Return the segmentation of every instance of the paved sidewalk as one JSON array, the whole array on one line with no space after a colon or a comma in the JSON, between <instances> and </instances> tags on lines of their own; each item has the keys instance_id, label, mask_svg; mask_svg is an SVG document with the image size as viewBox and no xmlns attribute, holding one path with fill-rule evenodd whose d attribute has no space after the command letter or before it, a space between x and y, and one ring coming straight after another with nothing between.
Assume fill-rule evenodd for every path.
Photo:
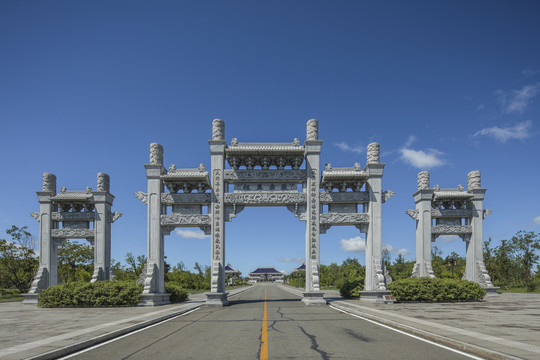
<instances>
[{"instance_id":1,"label":"paved sidewalk","mask_svg":"<svg viewBox=\"0 0 540 360\"><path fill-rule=\"evenodd\" d=\"M419 303L403 304L376 304L340 298L338 291L325 291L325 297L333 307L422 337L490 359L540 359L540 295L518 294L505 293L498 297L489 298L483 302L432 304ZM33 305L24 305L19 302L0 303L0 359L51 359L121 335L197 308L204 304L205 296L201 293L190 295L190 301L184 303L153 307L41 309ZM302 290L282 285L283 288L302 297ZM230 290L231 297L250 288Z\"/></svg>"},{"instance_id":2,"label":"paved sidewalk","mask_svg":"<svg viewBox=\"0 0 540 360\"><path fill-rule=\"evenodd\" d=\"M438 303L377 304L355 300L343 300L337 291L325 291L325 296L330 305L340 310L348 312L448 346L469 352L488 359L540 359L540 294L524 294L504 293L497 297L490 297L481 302ZM287 286L282 288L301 296L301 290Z\"/></svg>"},{"instance_id":3,"label":"paved sidewalk","mask_svg":"<svg viewBox=\"0 0 540 360\"><path fill-rule=\"evenodd\" d=\"M0 303L0 359L53 359L130 332L195 309L203 305L206 298L204 293L190 294L190 300L186 302L154 307L80 308L45 309L39 308L35 305L26 305L19 302ZM249 287L229 290L229 297L236 295L251 288Z\"/></svg>"}]
</instances>

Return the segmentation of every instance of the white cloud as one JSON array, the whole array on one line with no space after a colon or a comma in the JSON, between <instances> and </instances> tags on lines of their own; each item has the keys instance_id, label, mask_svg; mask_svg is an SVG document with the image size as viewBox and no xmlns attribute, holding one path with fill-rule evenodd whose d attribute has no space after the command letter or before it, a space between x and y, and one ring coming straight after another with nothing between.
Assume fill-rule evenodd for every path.
<instances>
[{"instance_id":1,"label":"white cloud","mask_svg":"<svg viewBox=\"0 0 540 360\"><path fill-rule=\"evenodd\" d=\"M202 239L210 237L210 235L205 235L204 232L195 230L181 229L176 229L175 232L178 235L184 238L189 238Z\"/></svg>"},{"instance_id":2,"label":"white cloud","mask_svg":"<svg viewBox=\"0 0 540 360\"><path fill-rule=\"evenodd\" d=\"M405 256L409 254L409 250L405 248L403 248L396 251L397 256L398 255L400 255Z\"/></svg>"},{"instance_id":3,"label":"white cloud","mask_svg":"<svg viewBox=\"0 0 540 360\"><path fill-rule=\"evenodd\" d=\"M394 248L392 245L388 244L383 244L383 250L385 249L389 251L391 253L395 253L393 254L405 256L409 254L409 250L405 248L399 249Z\"/></svg>"},{"instance_id":4,"label":"white cloud","mask_svg":"<svg viewBox=\"0 0 540 360\"><path fill-rule=\"evenodd\" d=\"M353 147L349 146L346 142L343 141L334 145L340 149L340 150L348 152L362 153L365 151L364 147L360 146L360 145Z\"/></svg>"},{"instance_id":5,"label":"white cloud","mask_svg":"<svg viewBox=\"0 0 540 360\"><path fill-rule=\"evenodd\" d=\"M522 70L522 75L526 77L535 76L533 75L540 74L540 70L536 70L529 68Z\"/></svg>"},{"instance_id":6,"label":"white cloud","mask_svg":"<svg viewBox=\"0 0 540 360\"><path fill-rule=\"evenodd\" d=\"M440 157L445 154L435 149L417 150L412 149L404 147L405 148L400 149L401 155L401 159L413 166L417 168L423 169L427 169L443 165L446 162Z\"/></svg>"},{"instance_id":7,"label":"white cloud","mask_svg":"<svg viewBox=\"0 0 540 360\"><path fill-rule=\"evenodd\" d=\"M480 111L484 109L484 104L481 104L477 106L476 111Z\"/></svg>"},{"instance_id":8,"label":"white cloud","mask_svg":"<svg viewBox=\"0 0 540 360\"><path fill-rule=\"evenodd\" d=\"M498 96L502 106L503 112L508 114L517 113L519 114L524 112L528 105L530 100L537 94L540 87L540 82L535 85L529 85L525 86L520 90L512 90L508 92L501 90L496 90L496 95Z\"/></svg>"},{"instance_id":9,"label":"white cloud","mask_svg":"<svg viewBox=\"0 0 540 360\"><path fill-rule=\"evenodd\" d=\"M540 223L540 216L538 216L534 218L533 221L535 224L539 225Z\"/></svg>"},{"instance_id":10,"label":"white cloud","mask_svg":"<svg viewBox=\"0 0 540 360\"><path fill-rule=\"evenodd\" d=\"M410 135L407 140L404 146L402 147L404 148L408 148L416 141L416 137L414 135Z\"/></svg>"},{"instance_id":11,"label":"white cloud","mask_svg":"<svg viewBox=\"0 0 540 360\"><path fill-rule=\"evenodd\" d=\"M344 239L340 240L341 246L342 249L346 252L364 252L365 250L365 239L363 239L359 236L348 239Z\"/></svg>"},{"instance_id":12,"label":"white cloud","mask_svg":"<svg viewBox=\"0 0 540 360\"><path fill-rule=\"evenodd\" d=\"M276 258L277 261L281 262L285 262L300 263L304 261L304 259L302 258L292 258L287 257L283 258Z\"/></svg>"},{"instance_id":13,"label":"white cloud","mask_svg":"<svg viewBox=\"0 0 540 360\"><path fill-rule=\"evenodd\" d=\"M532 121L528 120L519 123L513 127L509 127L503 128L496 126L482 129L478 131L473 135L474 137L485 136L489 136L502 143L504 143L509 140L515 139L522 140L527 138L531 136L530 128L532 127Z\"/></svg>"}]
</instances>

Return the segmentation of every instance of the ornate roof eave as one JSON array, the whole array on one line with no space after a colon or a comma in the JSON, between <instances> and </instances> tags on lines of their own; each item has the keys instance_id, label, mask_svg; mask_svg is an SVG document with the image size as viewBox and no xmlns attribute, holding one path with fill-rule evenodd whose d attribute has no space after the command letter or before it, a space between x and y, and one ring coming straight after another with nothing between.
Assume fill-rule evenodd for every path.
<instances>
[{"instance_id":1,"label":"ornate roof eave","mask_svg":"<svg viewBox=\"0 0 540 360\"><path fill-rule=\"evenodd\" d=\"M63 202L84 201L93 200L93 196L92 192L84 191L65 191L55 195L50 198L52 202Z\"/></svg>"},{"instance_id":2,"label":"ornate roof eave","mask_svg":"<svg viewBox=\"0 0 540 360\"><path fill-rule=\"evenodd\" d=\"M226 151L227 156L303 156L305 152L304 146L293 144L295 143L236 143L228 146L225 151Z\"/></svg>"},{"instance_id":3,"label":"ornate roof eave","mask_svg":"<svg viewBox=\"0 0 540 360\"><path fill-rule=\"evenodd\" d=\"M434 200L465 200L470 199L474 197L474 195L469 193L465 191L462 191L450 189L449 190L441 191L435 191L433 196Z\"/></svg>"}]
</instances>

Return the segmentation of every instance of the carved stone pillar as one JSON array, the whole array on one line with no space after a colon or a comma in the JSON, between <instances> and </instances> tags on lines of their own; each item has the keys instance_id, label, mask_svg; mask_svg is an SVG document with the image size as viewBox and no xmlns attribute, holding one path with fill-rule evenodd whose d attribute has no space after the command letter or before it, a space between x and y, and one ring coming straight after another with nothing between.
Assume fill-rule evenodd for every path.
<instances>
[{"instance_id":1,"label":"carved stone pillar","mask_svg":"<svg viewBox=\"0 0 540 360\"><path fill-rule=\"evenodd\" d=\"M468 192L473 194L473 198L469 201L468 205L472 211L472 216L470 222L472 229L471 237L464 237L466 244L466 264L465 271L463 279L476 282L486 289L490 295L495 293L497 288L494 288L490 277L487 272L483 259L483 221L484 215L483 202L486 190L481 188L480 175L480 171L473 171L468 174Z\"/></svg>"},{"instance_id":2,"label":"carved stone pillar","mask_svg":"<svg viewBox=\"0 0 540 360\"><path fill-rule=\"evenodd\" d=\"M307 198L306 221L306 290L302 301L308 305L317 304L326 304L323 295L320 291L320 232L319 175L320 152L321 152L322 141L318 139L318 120L312 119L307 122L306 132L305 151L307 178L306 183Z\"/></svg>"},{"instance_id":3,"label":"carved stone pillar","mask_svg":"<svg viewBox=\"0 0 540 360\"><path fill-rule=\"evenodd\" d=\"M160 176L166 172L163 166L163 148L160 144L154 143L150 145L150 164L145 164L146 173L148 181L148 246L147 250L148 254L147 259L146 275L143 289L141 305L157 305L169 303L170 294L165 293L164 280L164 249L163 238L160 221L162 212L161 198L164 188Z\"/></svg>"},{"instance_id":4,"label":"carved stone pillar","mask_svg":"<svg viewBox=\"0 0 540 360\"><path fill-rule=\"evenodd\" d=\"M366 190L369 195L368 212L370 221L366 236L366 273L364 291L360 292L360 299L367 301L383 301L383 295L389 294L385 286L385 280L383 271L382 248L382 205L383 201L382 188L382 177L385 164L380 163L380 147L378 143L372 143L368 145L367 154L367 164L364 171L370 176L366 183Z\"/></svg>"},{"instance_id":5,"label":"carved stone pillar","mask_svg":"<svg viewBox=\"0 0 540 360\"><path fill-rule=\"evenodd\" d=\"M425 171L418 174L418 191L413 195L416 206L416 262L413 271L412 276L417 277L435 277L432 268L431 250L432 236L432 218L431 207L434 190L429 188L429 172Z\"/></svg>"},{"instance_id":6,"label":"carved stone pillar","mask_svg":"<svg viewBox=\"0 0 540 360\"><path fill-rule=\"evenodd\" d=\"M115 197L109 193L110 189L109 182L109 175L102 173L98 173L97 190L93 192L95 211L95 218L94 227L95 231L94 250L94 271L91 282L106 280L110 280L111 244L111 208Z\"/></svg>"},{"instance_id":7,"label":"carved stone pillar","mask_svg":"<svg viewBox=\"0 0 540 360\"><path fill-rule=\"evenodd\" d=\"M212 136L212 140L209 140L211 159L212 192L211 215L212 222L211 229L212 238L211 249L211 292L207 294L206 306L224 306L228 305L227 294L225 291L225 249L224 194L225 190L224 185L225 149L227 145L225 139L225 125L222 119L216 119L213 121Z\"/></svg>"},{"instance_id":8,"label":"carved stone pillar","mask_svg":"<svg viewBox=\"0 0 540 360\"><path fill-rule=\"evenodd\" d=\"M24 299L23 303L30 304L36 304L38 293L52 285L58 285L57 258L56 249L54 245L54 240L51 236L51 231L54 227L54 222L52 219L52 212L53 210L50 198L56 194L56 176L49 173L43 173L43 191L36 192L40 206L40 211L38 220L40 223L40 242L39 265L37 273L32 282L29 292L23 295Z\"/></svg>"}]
</instances>

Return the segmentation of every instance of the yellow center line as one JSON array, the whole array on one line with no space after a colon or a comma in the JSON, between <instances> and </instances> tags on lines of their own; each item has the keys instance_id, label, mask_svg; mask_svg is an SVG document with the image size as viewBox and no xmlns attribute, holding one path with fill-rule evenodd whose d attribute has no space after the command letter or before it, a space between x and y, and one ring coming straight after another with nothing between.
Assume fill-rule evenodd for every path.
<instances>
[{"instance_id":1,"label":"yellow center line","mask_svg":"<svg viewBox=\"0 0 540 360\"><path fill-rule=\"evenodd\" d=\"M267 295L266 286L265 288L265 295L264 308L263 317L262 332L261 341L260 356L260 360L268 360L268 346L267 325L267 305L266 298L267 300Z\"/></svg>"}]
</instances>

